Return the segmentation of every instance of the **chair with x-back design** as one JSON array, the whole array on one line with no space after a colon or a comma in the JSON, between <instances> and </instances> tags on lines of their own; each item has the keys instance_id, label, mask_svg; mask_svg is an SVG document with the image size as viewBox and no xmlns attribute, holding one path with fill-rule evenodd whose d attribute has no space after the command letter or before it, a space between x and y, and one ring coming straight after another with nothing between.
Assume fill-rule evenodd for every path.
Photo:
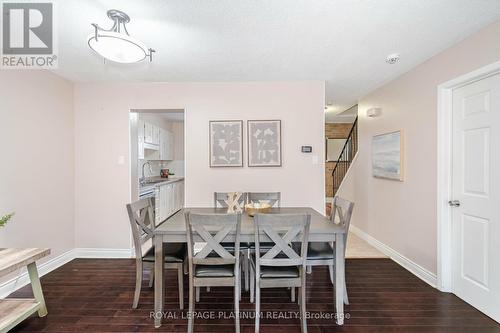
<instances>
[{"instance_id":1,"label":"chair with x-back design","mask_svg":"<svg viewBox=\"0 0 500 333\"><path fill-rule=\"evenodd\" d=\"M248 192L247 195L247 201L250 203L266 203L270 205L272 207L281 207L281 192Z\"/></svg>"},{"instance_id":2,"label":"chair with x-back design","mask_svg":"<svg viewBox=\"0 0 500 333\"><path fill-rule=\"evenodd\" d=\"M305 289L307 248L310 222L310 215L306 214L256 214L254 218L255 226L255 253L251 254L251 265L252 277L250 290L252 302L255 296L255 332L259 333L260 313L260 288L300 288L299 299L301 319L301 327L302 333L307 333ZM275 243L270 249L260 247L261 240ZM292 246L292 241L300 244L299 250Z\"/></svg>"},{"instance_id":3,"label":"chair with x-back design","mask_svg":"<svg viewBox=\"0 0 500 333\"><path fill-rule=\"evenodd\" d=\"M240 329L239 324L240 273L239 268L239 254L240 240L241 214L197 214L186 212L185 217L187 233L188 247L189 273L189 303L188 326L188 333L192 333L193 329L193 320L195 304L195 288L203 287L234 286L235 318L235 332L239 333ZM234 249L230 250L223 247L221 242L230 234L234 233ZM196 244L203 244L202 248L195 252L194 242L200 242Z\"/></svg>"},{"instance_id":4,"label":"chair with x-back design","mask_svg":"<svg viewBox=\"0 0 500 333\"><path fill-rule=\"evenodd\" d=\"M272 207L281 208L281 192L247 192L247 201L253 204L257 203L262 204L267 203ZM268 243L262 242L260 245L261 249L265 248L269 248L274 245L272 242ZM251 244L249 249L254 250L255 246Z\"/></svg>"},{"instance_id":5,"label":"chair with x-back design","mask_svg":"<svg viewBox=\"0 0 500 333\"><path fill-rule=\"evenodd\" d=\"M281 208L281 192L247 192L247 199L248 203L252 203L253 204L257 203L261 204L266 203L272 207ZM271 242L262 242L260 245L261 249L265 248L269 249L275 244ZM255 244L249 244L249 251L255 251ZM292 300L294 300L294 296L292 296Z\"/></svg>"},{"instance_id":6,"label":"chair with x-back design","mask_svg":"<svg viewBox=\"0 0 500 333\"><path fill-rule=\"evenodd\" d=\"M310 242L308 246L308 252L307 265L309 269L313 266L328 266L329 268L331 283L333 284L335 280L334 265L336 256L339 255L345 258L345 250L347 246L347 240L351 218L354 206L354 203L340 197L335 196L332 203L332 210L330 218L331 222L337 224L342 227L345 231L343 234L344 240L344 253L336 254L334 243L326 242ZM349 304L346 284L344 280L344 303Z\"/></svg>"},{"instance_id":7,"label":"chair with x-back design","mask_svg":"<svg viewBox=\"0 0 500 333\"><path fill-rule=\"evenodd\" d=\"M216 208L220 207L223 208L227 208L228 206L228 195L236 192L214 192L214 207ZM238 192L239 196L236 199L236 203L238 204L239 208L244 209L244 205L246 204L247 198L247 193L243 192Z\"/></svg>"},{"instance_id":8,"label":"chair with x-back design","mask_svg":"<svg viewBox=\"0 0 500 333\"><path fill-rule=\"evenodd\" d=\"M143 278L143 268L149 268L150 274L150 281L149 286L152 287L154 275L153 273L155 260L154 249L152 243L153 231L155 227L155 221L152 201L149 197L126 205L133 237L136 261L136 284L132 308L138 308ZM184 307L183 284L183 266L186 255L186 246L182 243L169 243L164 248L164 252L165 268L176 268L178 272L178 282L179 302L180 310Z\"/></svg>"},{"instance_id":9,"label":"chair with x-back design","mask_svg":"<svg viewBox=\"0 0 500 333\"><path fill-rule=\"evenodd\" d=\"M243 257L241 261L242 268L244 281L245 291L248 291L249 287L249 278L248 255L248 250L251 244L245 243L240 243L240 251ZM228 195L236 192L214 192L214 208L228 208ZM236 199L239 208L243 209L247 201L247 193L241 192ZM234 244L229 242L224 242L222 245L229 250L234 250ZM197 291L197 298L199 298L199 288Z\"/></svg>"}]
</instances>

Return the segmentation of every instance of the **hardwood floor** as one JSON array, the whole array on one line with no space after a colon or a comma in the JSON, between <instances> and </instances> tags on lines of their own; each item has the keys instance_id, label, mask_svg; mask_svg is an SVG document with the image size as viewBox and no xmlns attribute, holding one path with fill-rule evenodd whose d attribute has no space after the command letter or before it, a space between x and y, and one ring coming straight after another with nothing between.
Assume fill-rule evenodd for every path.
<instances>
[{"instance_id":1,"label":"hardwood floor","mask_svg":"<svg viewBox=\"0 0 500 333\"><path fill-rule=\"evenodd\" d=\"M153 293L144 282L139 308L135 310L131 309L134 287L134 261L127 259L77 259L41 278L49 313L45 318L31 317L11 332L186 332L187 320L182 318L182 312L178 310L176 270L169 270L167 274L166 311L179 318L165 318L162 328L155 330L150 316L153 306ZM348 259L346 265L350 305L346 307L346 312L350 317L341 328L329 319L308 319L308 329L309 333L343 332L500 332L500 325L453 295L439 292L426 284L389 259ZM284 332L289 333L300 332L298 319L285 317L288 311L298 312L298 305L290 302L289 293L286 289L266 290L262 292L262 306L264 313L276 310L276 319L268 318L262 319L261 332ZM334 313L332 288L329 282L327 270L317 266L307 280L307 306L312 315L326 314L330 315ZM202 291L200 303L196 305L196 311L211 311L216 317L220 310L228 316L233 306L232 290L228 288L212 288L211 292ZM233 319L210 319L196 318L195 323L195 332L234 332ZM249 293L244 293L240 308L248 314L255 308L249 301ZM253 318L241 319L242 333L254 332ZM30 287L25 287L10 296L25 297L31 294Z\"/></svg>"}]
</instances>

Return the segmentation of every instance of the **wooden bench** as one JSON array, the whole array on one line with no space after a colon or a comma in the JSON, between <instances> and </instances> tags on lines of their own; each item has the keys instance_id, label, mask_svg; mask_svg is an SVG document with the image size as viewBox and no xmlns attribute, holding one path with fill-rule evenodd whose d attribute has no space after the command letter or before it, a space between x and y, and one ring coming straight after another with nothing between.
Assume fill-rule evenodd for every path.
<instances>
[{"instance_id":1,"label":"wooden bench","mask_svg":"<svg viewBox=\"0 0 500 333\"><path fill-rule=\"evenodd\" d=\"M34 297L33 299L6 299L0 300L0 333L7 332L28 317L37 312L40 317L47 316L47 310L42 290L36 265L36 261L50 254L50 249L40 249L36 248L22 249L17 249L7 248L5 249L0 249L0 278L14 272L23 267L27 266L28 273L30 279Z\"/></svg>"}]
</instances>

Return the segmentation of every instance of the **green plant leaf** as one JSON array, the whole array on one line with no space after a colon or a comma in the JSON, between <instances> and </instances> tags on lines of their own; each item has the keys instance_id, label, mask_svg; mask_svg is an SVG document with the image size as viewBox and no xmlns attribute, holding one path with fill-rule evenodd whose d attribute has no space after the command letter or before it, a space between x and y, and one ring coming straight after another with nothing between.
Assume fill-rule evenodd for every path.
<instances>
[{"instance_id":1,"label":"green plant leaf","mask_svg":"<svg viewBox=\"0 0 500 333\"><path fill-rule=\"evenodd\" d=\"M7 222L14 216L14 213L9 213L11 214L8 214L0 218L0 227L4 227Z\"/></svg>"}]
</instances>

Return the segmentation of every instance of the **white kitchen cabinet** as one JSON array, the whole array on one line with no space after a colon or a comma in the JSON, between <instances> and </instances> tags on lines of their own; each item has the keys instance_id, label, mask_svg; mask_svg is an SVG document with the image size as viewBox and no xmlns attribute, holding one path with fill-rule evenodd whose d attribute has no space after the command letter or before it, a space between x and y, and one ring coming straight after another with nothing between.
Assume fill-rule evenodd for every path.
<instances>
[{"instance_id":1,"label":"white kitchen cabinet","mask_svg":"<svg viewBox=\"0 0 500 333\"><path fill-rule=\"evenodd\" d=\"M153 126L151 123L145 122L144 125L144 142L146 143L153 144Z\"/></svg>"},{"instance_id":2,"label":"white kitchen cabinet","mask_svg":"<svg viewBox=\"0 0 500 333\"><path fill-rule=\"evenodd\" d=\"M168 141L166 159L169 160L174 160L174 135L172 132L168 131L167 133Z\"/></svg>"},{"instance_id":3,"label":"white kitchen cabinet","mask_svg":"<svg viewBox=\"0 0 500 333\"><path fill-rule=\"evenodd\" d=\"M172 184L168 184L164 185L158 185L155 200L155 214L156 212L155 219L157 225L162 222L169 217L172 213L172 207L170 201L171 201L170 197L172 196Z\"/></svg>"},{"instance_id":4,"label":"white kitchen cabinet","mask_svg":"<svg viewBox=\"0 0 500 333\"><path fill-rule=\"evenodd\" d=\"M160 160L164 160L166 149L166 130L162 129L160 129L160 137L159 158Z\"/></svg>"},{"instance_id":5,"label":"white kitchen cabinet","mask_svg":"<svg viewBox=\"0 0 500 333\"><path fill-rule=\"evenodd\" d=\"M144 139L145 143L149 144L158 145L159 145L160 141L160 128L148 122L145 122Z\"/></svg>"},{"instance_id":6,"label":"white kitchen cabinet","mask_svg":"<svg viewBox=\"0 0 500 333\"><path fill-rule=\"evenodd\" d=\"M154 125L152 125L152 144L159 145L160 143L160 128Z\"/></svg>"},{"instance_id":7,"label":"white kitchen cabinet","mask_svg":"<svg viewBox=\"0 0 500 333\"><path fill-rule=\"evenodd\" d=\"M167 194L168 202L168 214L169 216L176 212L178 209L179 208L175 206L175 197L176 183L173 183L169 185L168 190L168 196Z\"/></svg>"},{"instance_id":8,"label":"white kitchen cabinet","mask_svg":"<svg viewBox=\"0 0 500 333\"><path fill-rule=\"evenodd\" d=\"M173 146L173 135L170 131L162 129L160 129L160 160L173 160L174 155L173 152L174 147Z\"/></svg>"},{"instance_id":9,"label":"white kitchen cabinet","mask_svg":"<svg viewBox=\"0 0 500 333\"><path fill-rule=\"evenodd\" d=\"M138 155L138 159L159 160L169 161L174 159L174 135L169 131L144 121L138 120L138 147L139 151ZM144 151L147 147L148 151L147 157Z\"/></svg>"},{"instance_id":10,"label":"white kitchen cabinet","mask_svg":"<svg viewBox=\"0 0 500 333\"><path fill-rule=\"evenodd\" d=\"M163 185L161 184L157 185L155 201L155 221L157 225L165 220L180 210L184 205L184 181L176 181L178 182L167 183Z\"/></svg>"},{"instance_id":11,"label":"white kitchen cabinet","mask_svg":"<svg viewBox=\"0 0 500 333\"><path fill-rule=\"evenodd\" d=\"M184 207L184 181L181 181L174 183L174 207L176 207L176 210L180 209Z\"/></svg>"},{"instance_id":12,"label":"white kitchen cabinet","mask_svg":"<svg viewBox=\"0 0 500 333\"><path fill-rule=\"evenodd\" d=\"M144 145L145 131L145 127L144 129L145 124L143 120L138 120L137 128L138 132L138 159L144 159Z\"/></svg>"}]
</instances>

